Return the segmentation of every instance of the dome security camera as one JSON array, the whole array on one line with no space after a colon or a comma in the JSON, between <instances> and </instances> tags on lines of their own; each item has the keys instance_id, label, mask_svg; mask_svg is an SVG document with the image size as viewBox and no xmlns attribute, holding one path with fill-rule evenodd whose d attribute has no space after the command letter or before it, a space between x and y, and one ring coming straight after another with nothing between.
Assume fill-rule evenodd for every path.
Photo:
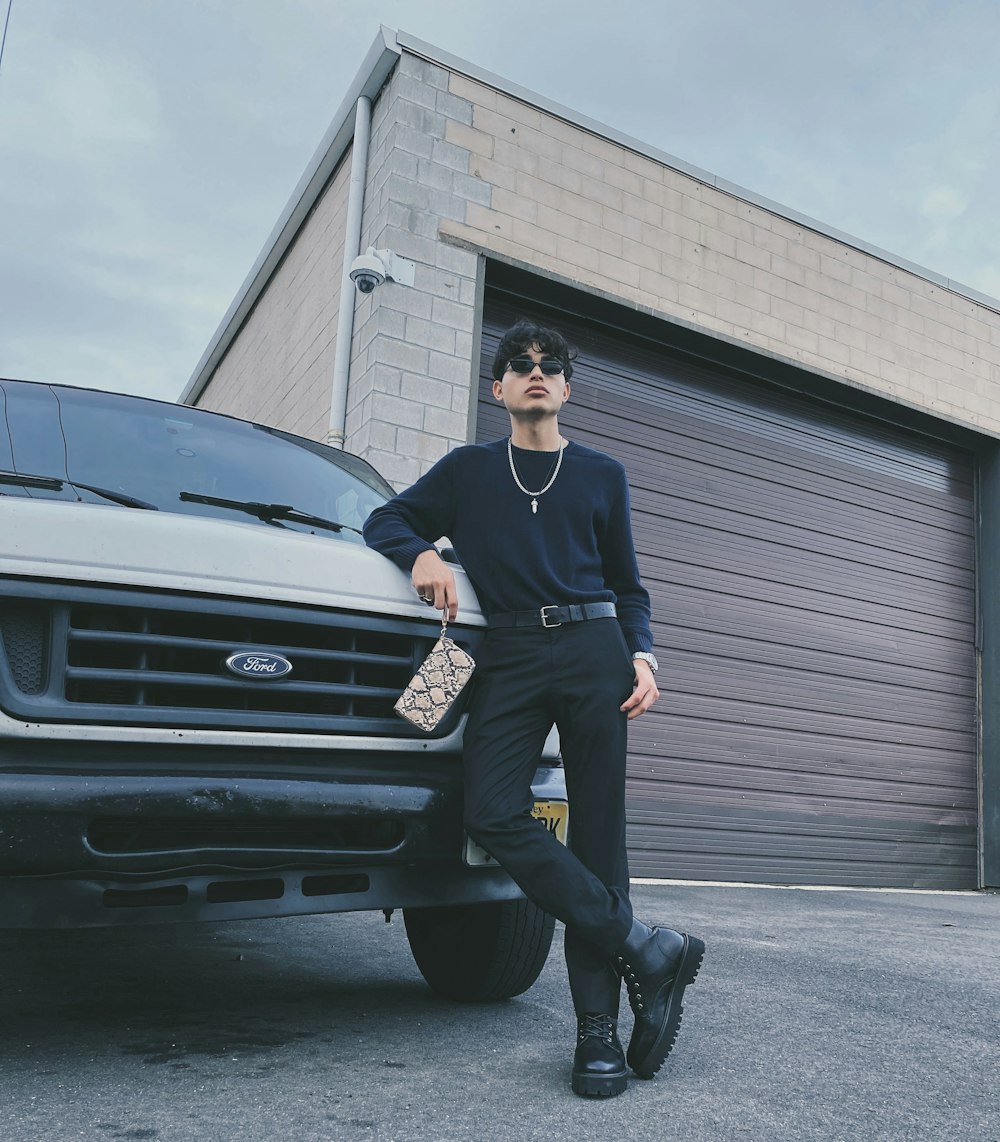
<instances>
[{"instance_id":1,"label":"dome security camera","mask_svg":"<svg viewBox=\"0 0 1000 1142\"><path fill-rule=\"evenodd\" d=\"M368 295L385 282L390 281L407 286L413 286L415 282L415 263L399 256L392 251L369 246L364 254L358 255L352 262L348 275L360 293Z\"/></svg>"},{"instance_id":2,"label":"dome security camera","mask_svg":"<svg viewBox=\"0 0 1000 1142\"><path fill-rule=\"evenodd\" d=\"M357 256L351 264L349 275L359 292L366 295L371 293L386 280L386 269L382 261L376 254L373 247L369 247L368 251L364 254Z\"/></svg>"}]
</instances>

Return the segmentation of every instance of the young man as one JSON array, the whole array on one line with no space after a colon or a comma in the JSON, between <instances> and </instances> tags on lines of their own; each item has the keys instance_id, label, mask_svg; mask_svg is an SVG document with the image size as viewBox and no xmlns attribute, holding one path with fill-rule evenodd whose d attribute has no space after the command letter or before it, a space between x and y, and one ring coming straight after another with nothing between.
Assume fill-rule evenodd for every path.
<instances>
[{"instance_id":1,"label":"young man","mask_svg":"<svg viewBox=\"0 0 1000 1142\"><path fill-rule=\"evenodd\" d=\"M626 1090L628 1066L641 1078L652 1078L671 1049L679 1027L683 992L697 974L705 948L701 940L667 929L649 927L633 916L629 899L624 806L627 720L640 716L657 700L648 595L641 584L631 534L628 483L621 463L562 437L557 417L570 394L573 353L560 333L523 320L506 332L495 356L493 394L510 413L511 437L488 444L460 447L442 459L411 488L371 514L364 530L366 543L411 573L412 585L425 602L456 617L457 599L453 574L432 543L447 535L481 600L489 631L479 651L464 742L465 828L504 867L530 900L565 923L565 957L579 1027L571 1087L577 1094L608 1097ZM558 727L570 806L569 849L532 816L531 781L551 725ZM616 1032L622 977L636 1019L626 1058Z\"/></svg>"}]
</instances>

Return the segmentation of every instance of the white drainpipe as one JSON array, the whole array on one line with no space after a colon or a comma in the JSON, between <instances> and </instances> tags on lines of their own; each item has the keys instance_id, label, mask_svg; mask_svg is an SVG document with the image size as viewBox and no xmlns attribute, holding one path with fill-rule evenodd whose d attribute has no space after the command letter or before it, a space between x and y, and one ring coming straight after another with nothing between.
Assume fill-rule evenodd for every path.
<instances>
[{"instance_id":1,"label":"white drainpipe","mask_svg":"<svg viewBox=\"0 0 1000 1142\"><path fill-rule=\"evenodd\" d=\"M344 255L332 382L330 418L326 442L335 447L344 448L346 412L356 298L354 285L349 275L351 265L360 252L365 185L367 176L371 118L371 100L363 95L357 102L351 161L351 171L345 231Z\"/></svg>"}]
</instances>

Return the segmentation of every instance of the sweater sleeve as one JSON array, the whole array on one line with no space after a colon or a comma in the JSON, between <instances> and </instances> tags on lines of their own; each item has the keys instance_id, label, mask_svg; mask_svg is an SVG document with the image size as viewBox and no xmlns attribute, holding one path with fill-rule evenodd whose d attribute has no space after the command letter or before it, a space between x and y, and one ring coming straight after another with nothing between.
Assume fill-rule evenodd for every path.
<instances>
[{"instance_id":1,"label":"sweater sleeve","mask_svg":"<svg viewBox=\"0 0 1000 1142\"><path fill-rule=\"evenodd\" d=\"M636 557L631 527L630 502L628 484L624 469L620 469L605 532L599 541L606 585L614 591L617 601L618 618L630 652L652 651L653 642L650 626L651 608L648 592L642 585Z\"/></svg>"},{"instance_id":2,"label":"sweater sleeve","mask_svg":"<svg viewBox=\"0 0 1000 1142\"><path fill-rule=\"evenodd\" d=\"M366 544L391 560L404 571L409 572L421 552L434 549L434 541L449 534L454 516L454 462L453 453L444 457L408 489L374 510L364 524L363 533Z\"/></svg>"}]
</instances>

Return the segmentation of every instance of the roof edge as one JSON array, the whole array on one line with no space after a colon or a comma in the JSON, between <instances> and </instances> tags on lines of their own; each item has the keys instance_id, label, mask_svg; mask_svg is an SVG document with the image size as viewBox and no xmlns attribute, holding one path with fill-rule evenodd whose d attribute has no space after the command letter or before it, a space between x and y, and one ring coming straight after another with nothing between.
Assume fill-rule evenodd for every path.
<instances>
[{"instance_id":1,"label":"roof edge","mask_svg":"<svg viewBox=\"0 0 1000 1142\"><path fill-rule=\"evenodd\" d=\"M354 112L358 99L363 96L375 99L401 55L394 30L382 25L323 138L313 155L249 273L242 284L178 400L182 404L191 404L200 396L275 269L293 242L299 230L351 143L354 131Z\"/></svg>"},{"instance_id":2,"label":"roof edge","mask_svg":"<svg viewBox=\"0 0 1000 1142\"><path fill-rule=\"evenodd\" d=\"M452 70L591 133L616 143L631 151L713 187L729 195L924 279L996 312L1000 312L1000 300L801 213L638 140L605 124L578 113L546 97L522 87L406 33L397 30L396 41L399 47L430 62Z\"/></svg>"}]
</instances>

